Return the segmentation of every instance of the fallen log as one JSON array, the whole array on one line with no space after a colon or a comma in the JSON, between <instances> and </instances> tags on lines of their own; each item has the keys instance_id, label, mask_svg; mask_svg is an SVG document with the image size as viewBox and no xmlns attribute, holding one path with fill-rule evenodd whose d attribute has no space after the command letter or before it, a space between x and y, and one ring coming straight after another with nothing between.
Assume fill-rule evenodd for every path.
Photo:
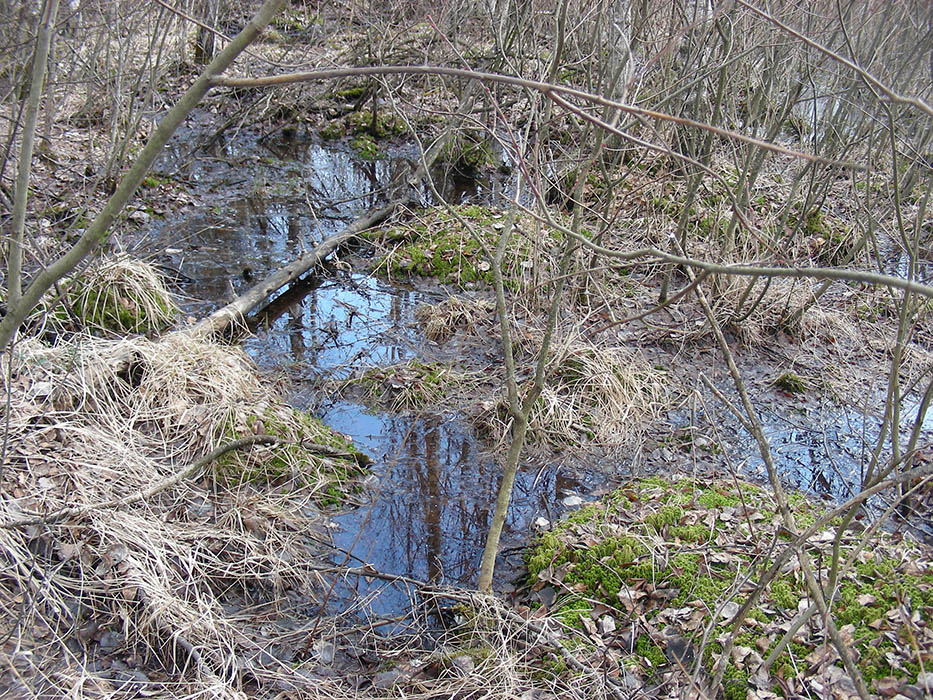
<instances>
[{"instance_id":1,"label":"fallen log","mask_svg":"<svg viewBox=\"0 0 933 700\"><path fill-rule=\"evenodd\" d=\"M258 283L233 301L192 326L187 332L197 337L205 338L218 334L232 324L242 323L248 313L279 289L294 281L314 267L320 264L335 250L351 241L364 231L377 225L389 217L401 202L395 202L370 211L347 226L343 231L328 238L306 254L281 268Z\"/></svg>"}]
</instances>

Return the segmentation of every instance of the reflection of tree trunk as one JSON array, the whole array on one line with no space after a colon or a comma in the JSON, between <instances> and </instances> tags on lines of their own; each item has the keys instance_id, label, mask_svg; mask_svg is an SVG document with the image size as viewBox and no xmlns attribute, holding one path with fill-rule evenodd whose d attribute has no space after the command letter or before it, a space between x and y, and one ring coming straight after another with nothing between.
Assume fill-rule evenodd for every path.
<instances>
[{"instance_id":1,"label":"reflection of tree trunk","mask_svg":"<svg viewBox=\"0 0 933 700\"><path fill-rule=\"evenodd\" d=\"M439 436L440 432L437 425L437 418L431 417L424 439L424 448L425 480L423 485L426 538L426 557L428 581L438 580L443 571L441 563L443 537L442 533L441 514L443 503L441 485L441 471L438 452Z\"/></svg>"},{"instance_id":2,"label":"reflection of tree trunk","mask_svg":"<svg viewBox=\"0 0 933 700\"><path fill-rule=\"evenodd\" d=\"M295 361L300 362L304 360L306 350L304 329L302 321L303 301L298 301L290 306L287 313L288 317L286 322L292 358ZM287 238L289 245L289 251L300 251L300 216L291 214L287 219ZM316 293L313 298L317 298Z\"/></svg>"},{"instance_id":3,"label":"reflection of tree trunk","mask_svg":"<svg viewBox=\"0 0 933 700\"><path fill-rule=\"evenodd\" d=\"M389 318L394 328L402 328L402 307L400 295L392 295L390 298L390 305ZM388 349L390 354L390 363L400 363L404 358L402 349L398 343L391 343Z\"/></svg>"},{"instance_id":4,"label":"reflection of tree trunk","mask_svg":"<svg viewBox=\"0 0 933 700\"><path fill-rule=\"evenodd\" d=\"M292 360L296 362L303 362L306 348L304 330L302 322L302 304L299 302L289 309L287 321L287 325L290 348Z\"/></svg>"},{"instance_id":5,"label":"reflection of tree trunk","mask_svg":"<svg viewBox=\"0 0 933 700\"><path fill-rule=\"evenodd\" d=\"M413 502L403 497L395 504L388 524L397 540L394 549L400 552L404 544L404 559L405 571L416 572L415 564L419 559L422 530L417 524L418 520ZM423 481L417 467L422 463L422 456L419 448L421 443L419 432L420 422L416 420L410 424L402 422L400 434L404 435L403 447L396 451L400 457L404 449L404 459L396 460L393 467L393 476L398 483L419 484ZM401 505L401 512L396 508Z\"/></svg>"},{"instance_id":6,"label":"reflection of tree trunk","mask_svg":"<svg viewBox=\"0 0 933 700\"><path fill-rule=\"evenodd\" d=\"M206 64L213 60L215 49L215 35L213 29L217 27L221 12L221 0L203 0L200 9L201 20L208 28L198 27L195 45L194 57L196 64Z\"/></svg>"},{"instance_id":7,"label":"reflection of tree trunk","mask_svg":"<svg viewBox=\"0 0 933 700\"><path fill-rule=\"evenodd\" d=\"M310 360L312 364L317 365L322 346L320 329L319 306L318 292L316 289L308 298L308 310L310 342L312 353Z\"/></svg>"}]
</instances>

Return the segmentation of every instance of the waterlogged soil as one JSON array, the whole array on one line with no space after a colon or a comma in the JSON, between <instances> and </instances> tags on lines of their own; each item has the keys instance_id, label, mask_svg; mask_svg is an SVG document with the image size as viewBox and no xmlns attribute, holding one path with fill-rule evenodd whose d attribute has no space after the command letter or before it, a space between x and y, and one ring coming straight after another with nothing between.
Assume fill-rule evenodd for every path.
<instances>
[{"instance_id":1,"label":"waterlogged soil","mask_svg":"<svg viewBox=\"0 0 933 700\"><path fill-rule=\"evenodd\" d=\"M451 413L392 414L329 396L323 387L364 370L428 356L413 313L420 304L441 301L448 293L436 287L392 284L358 271L340 260L298 284L257 318L256 334L245 341L244 347L262 369L288 374L292 404L320 416L330 426L347 435L374 460L371 474L352 503L334 509L330 528L336 549L335 563L370 564L380 572L439 582L473 585L502 469L462 415ZM404 144L387 145L387 158L371 161L360 158L344 142L282 141L259 143L257 134L243 132L213 145L208 156L197 149L206 132L197 120L182 132L159 166L158 175L185 178L193 187L200 205L154 222L138 244L141 252L154 254L186 298L183 311L197 319L340 229L367 208L382 203L384 185L414 167L414 152ZM500 568L500 584L514 576L520 564L520 549L529 539L538 518L552 520L606 482L605 472L555 461L526 464L519 475L502 543L511 553ZM363 582L354 590L337 591L341 596L373 593L371 612L385 615L409 607L408 589ZM487 200L494 196L492 182L449 178L441 192L451 202Z\"/></svg>"},{"instance_id":2,"label":"waterlogged soil","mask_svg":"<svg viewBox=\"0 0 933 700\"><path fill-rule=\"evenodd\" d=\"M434 360L476 351L451 345L441 349L424 339L413 314L419 304L441 301L449 292L427 282L393 284L369 276L350 256L296 285L257 321L256 333L244 346L262 368L285 371L291 382L293 404L321 416L327 424L350 437L375 460L363 490L330 516L336 563L373 566L378 572L470 586L474 581L500 473L497 462L463 416L450 412L390 413L328 395L323 388L371 367L385 366L416 358ZM382 202L385 185L414 168L414 149L405 143L384 145L386 158L364 160L345 143L302 139L263 139L255 132L241 131L217 140L206 153L198 147L210 133L204 114L187 126L159 165L160 174L187 182L198 204L153 222L138 247L155 255L187 298L184 311L196 319L337 231L365 209ZM755 444L732 415L712 395L675 407L650 432L645 450L584 460L572 450L522 465L504 535L505 553L497 585L503 588L520 566L519 550L532 538L535 520L554 521L562 512L636 472L706 474L734 471L748 478L763 479L764 469ZM879 429L875 411L825 402L815 392L787 393L773 386L782 366L781 358L760 353L740 360L781 473L788 484L832 501L847 498L858 485L867 442ZM716 352L657 348L647 350L652 360L693 375L703 370L737 406L738 401ZM354 589L339 590L337 597L367 595L374 613L387 616L409 606L408 589L362 578ZM441 192L450 201L495 204L495 182L448 179ZM487 361L497 349L484 348Z\"/></svg>"}]
</instances>

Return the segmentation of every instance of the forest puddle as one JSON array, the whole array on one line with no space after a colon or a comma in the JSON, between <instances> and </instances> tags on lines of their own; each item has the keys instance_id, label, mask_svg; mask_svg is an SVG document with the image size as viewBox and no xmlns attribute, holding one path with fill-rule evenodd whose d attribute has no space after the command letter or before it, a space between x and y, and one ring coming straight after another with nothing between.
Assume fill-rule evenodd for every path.
<instances>
[{"instance_id":1,"label":"forest puddle","mask_svg":"<svg viewBox=\"0 0 933 700\"><path fill-rule=\"evenodd\" d=\"M437 300L438 295L388 283L359 273L327 280L307 294L245 344L248 352L262 365L272 368L287 366L295 384L294 403L319 415L327 425L352 438L355 444L375 460L362 499L365 505L334 516L333 539L339 550L336 559L352 565L367 563L384 573L411 576L421 580L471 585L474 581L501 472L463 416L447 413L394 414L339 399L321 400L319 380L343 379L366 368L385 366L418 357L425 340L414 326L414 312L419 304ZM557 463L525 468L518 476L504 536L506 546L526 543L537 518L553 519L563 511L562 498L586 495L604 480L601 474L566 473ZM388 588L373 598L373 612L390 613L409 605L403 590ZM360 594L369 594L383 586L377 582L357 589ZM507 565L498 571L503 581L512 572Z\"/></svg>"},{"instance_id":2,"label":"forest puddle","mask_svg":"<svg viewBox=\"0 0 933 700\"><path fill-rule=\"evenodd\" d=\"M293 383L292 404L320 415L327 425L347 435L375 460L359 506L333 516L336 563L371 564L379 571L438 582L473 585L501 472L463 416L425 412L417 415L387 413L343 400L321 400L320 382L346 378L367 368L385 366L418 357L425 340L417 330L413 313L420 304L442 300L446 294L388 282L343 268L302 284L267 309L254 336L245 341L245 350L263 369L286 370ZM342 146L291 142L260 148L252 139L235 140L220 159L192 160L187 176L218 194L215 206L172 218L155 227L145 245L163 253L161 261L179 274L179 283L189 300L184 311L196 317L220 306L231 279L236 294L346 225L357 211L380 202L379 187L414 165L401 147L388 159L364 162ZM530 466L519 473L502 543L517 549L529 541L536 518L554 519L563 512L562 499L579 500L605 481L601 473L562 469L557 463ZM361 582L356 594L371 595L371 611L386 614L406 609L411 605L404 590ZM489 196L484 184L451 177L442 191L452 201ZM277 191L263 184L271 179L281 183L300 178L308 194L303 201L280 185ZM256 160L258 149L281 158L280 170L270 179L268 162ZM227 191L216 183L232 178L244 197L220 200ZM516 556L499 568L499 580L507 580L521 560ZM184 160L178 147L162 166L164 171L180 165ZM255 178L252 186L239 180L245 172ZM181 142L193 144L193 133Z\"/></svg>"},{"instance_id":3,"label":"forest puddle","mask_svg":"<svg viewBox=\"0 0 933 700\"><path fill-rule=\"evenodd\" d=\"M418 304L440 301L444 294L432 289L393 284L351 271L343 263L322 279L310 279L271 307L245 348L262 368L286 370L295 383L292 403L320 415L327 424L350 437L376 461L360 507L333 516L337 563L372 564L379 572L468 585L474 582L500 472L464 417L445 413L392 414L339 399L321 399L321 380L344 379L365 369L419 358L425 344L413 318ZM220 305L225 294L242 292L254 282L343 227L358 211L381 202L383 186L414 166L406 147L393 147L387 158L366 162L342 145L284 141L261 147L253 134L230 139L216 157L190 161L186 176L217 195L213 207L168 219L154 227L146 245L162 253L161 263L178 272L182 288L191 300L184 310L196 317ZM777 400L763 407L763 417L783 478L799 488L836 499L847 498L850 484L857 484L864 435L877 434L877 425L852 408L816 406L791 407ZM572 504L626 469L616 459L586 473L563 468L556 461L527 467L519 474L504 538L506 548L528 542L536 518L559 518L565 498ZM721 425L732 463L743 473L760 476L761 466L754 442L716 407L705 417L710 425ZM409 606L405 591L393 589L376 594L384 584L360 580L358 593L371 596L373 610L386 614ZM489 184L450 180L443 193L451 200L491 201ZM684 465L662 455L651 467L678 471ZM184 161L177 148L163 163L163 170L177 169ZM673 429L684 428L691 416L673 411L668 417ZM499 568L500 582L514 572L508 565ZM720 468L724 459L711 455Z\"/></svg>"}]
</instances>

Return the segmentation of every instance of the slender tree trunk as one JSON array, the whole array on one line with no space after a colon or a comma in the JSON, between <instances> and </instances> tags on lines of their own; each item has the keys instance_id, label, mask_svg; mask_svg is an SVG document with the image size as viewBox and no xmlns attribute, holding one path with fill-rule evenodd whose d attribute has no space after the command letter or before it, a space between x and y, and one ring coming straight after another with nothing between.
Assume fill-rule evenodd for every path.
<instances>
[{"instance_id":1,"label":"slender tree trunk","mask_svg":"<svg viewBox=\"0 0 933 700\"><path fill-rule=\"evenodd\" d=\"M202 20L206 26L199 26L196 37L194 55L194 59L197 64L207 64L213 59L215 51L215 35L214 31L219 21L221 0L204 0L202 7Z\"/></svg>"},{"instance_id":2,"label":"slender tree trunk","mask_svg":"<svg viewBox=\"0 0 933 700\"><path fill-rule=\"evenodd\" d=\"M46 0L38 26L35 53L33 59L31 82L27 107L24 116L23 132L14 197L11 234L8 259L8 302L11 308L19 302L22 296L22 264L26 209L39 106L43 90L53 27L58 10L59 0Z\"/></svg>"},{"instance_id":3,"label":"slender tree trunk","mask_svg":"<svg viewBox=\"0 0 933 700\"><path fill-rule=\"evenodd\" d=\"M499 489L490 527L481 561L481 572L477 586L480 591L489 592L491 587L498 547L510 503L511 496L528 425L528 420L524 415L514 419L512 438L502 479Z\"/></svg>"}]
</instances>

